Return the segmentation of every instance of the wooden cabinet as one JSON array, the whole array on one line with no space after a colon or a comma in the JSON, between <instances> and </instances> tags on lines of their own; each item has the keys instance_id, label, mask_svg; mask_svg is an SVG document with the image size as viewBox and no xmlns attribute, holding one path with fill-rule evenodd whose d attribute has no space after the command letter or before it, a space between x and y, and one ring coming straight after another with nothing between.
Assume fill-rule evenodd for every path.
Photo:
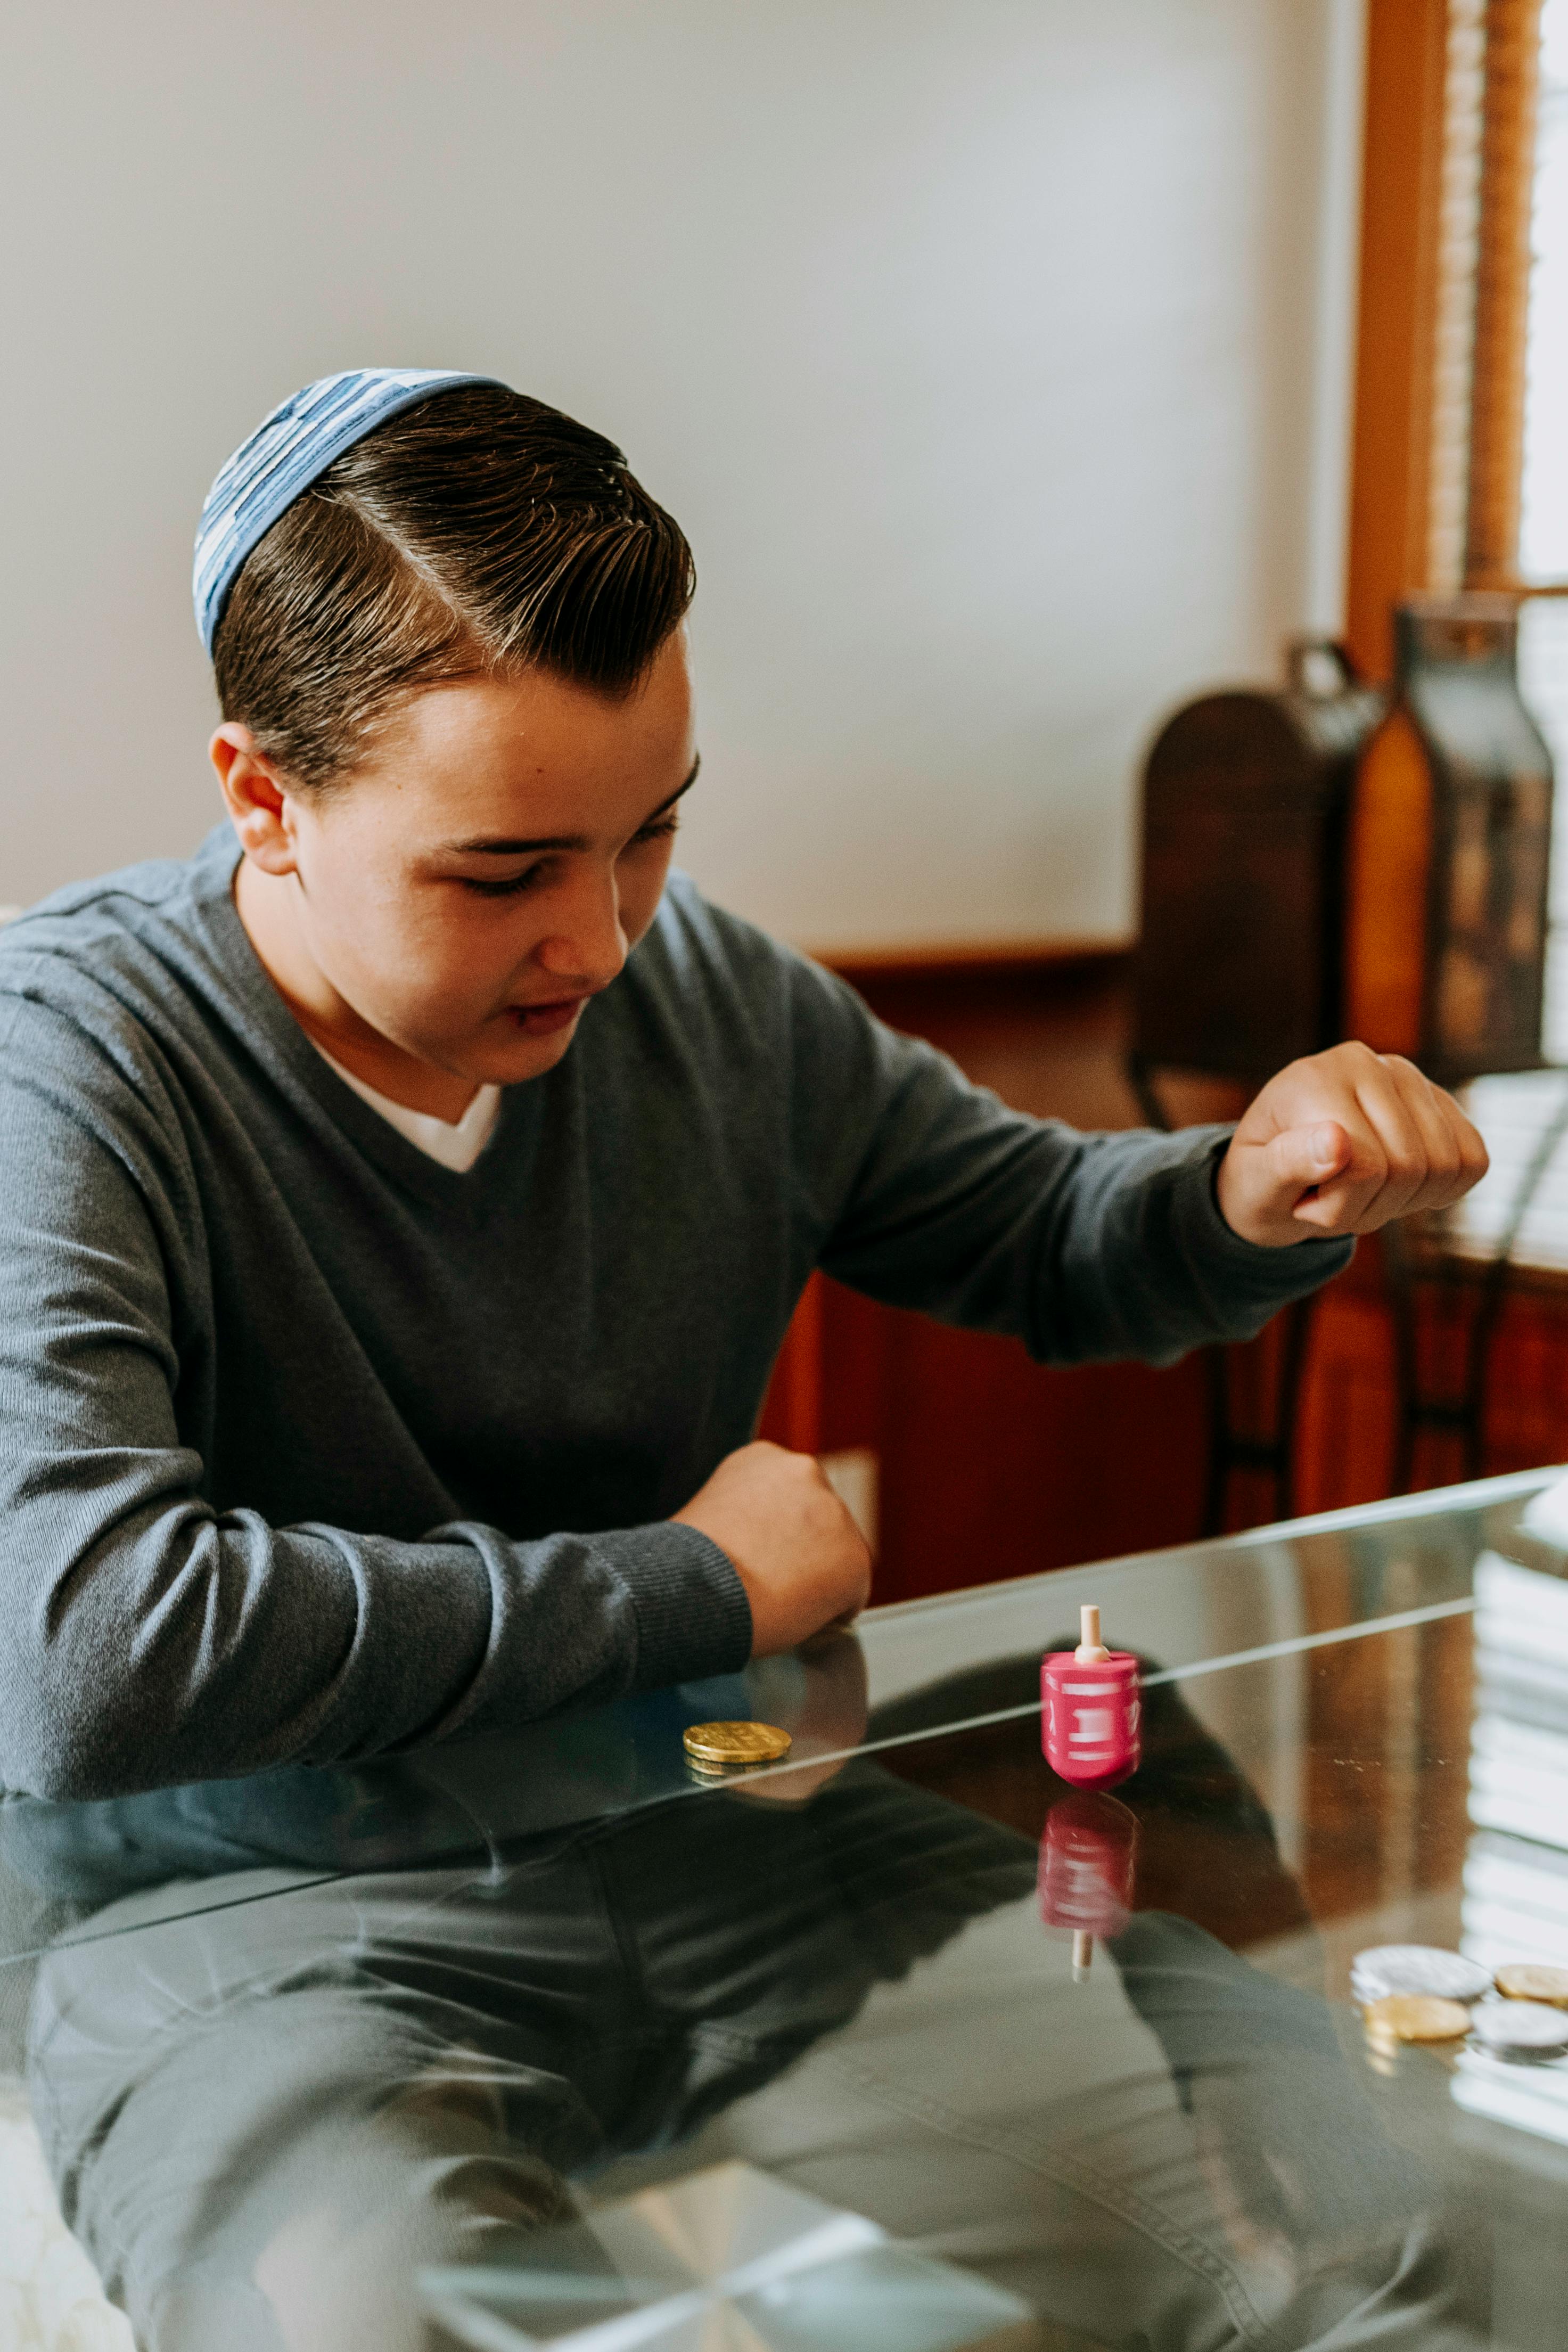
<instances>
[{"instance_id":1,"label":"wooden cabinet","mask_svg":"<svg viewBox=\"0 0 1568 2352\"><path fill-rule=\"evenodd\" d=\"M1288 648L1288 682L1279 689L1209 693L1186 705L1163 727L1151 750L1145 772L1140 936L1135 956L1134 1045L1142 1065L1195 1068L1259 1081L1292 1059L1337 1042L1344 1034L1342 981L1345 833L1358 757L1386 708L1386 696L1358 682L1338 646L1301 640Z\"/></svg>"}]
</instances>

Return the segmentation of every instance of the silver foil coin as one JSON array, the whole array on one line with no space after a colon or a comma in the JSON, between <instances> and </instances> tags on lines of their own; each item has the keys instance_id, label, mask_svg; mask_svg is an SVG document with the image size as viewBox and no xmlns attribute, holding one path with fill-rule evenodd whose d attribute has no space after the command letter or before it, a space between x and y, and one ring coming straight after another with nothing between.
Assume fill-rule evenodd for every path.
<instances>
[{"instance_id":1,"label":"silver foil coin","mask_svg":"<svg viewBox=\"0 0 1568 2352\"><path fill-rule=\"evenodd\" d=\"M1491 1973L1475 1962L1448 1950L1416 1945L1391 1945L1369 1948L1354 1957L1350 1973L1353 1999L1362 2007L1392 1995L1426 1995L1469 2003L1479 2000L1492 1989Z\"/></svg>"},{"instance_id":2,"label":"silver foil coin","mask_svg":"<svg viewBox=\"0 0 1568 2352\"><path fill-rule=\"evenodd\" d=\"M1544 2057L1568 2052L1568 2013L1536 2003L1504 2000L1479 2007L1472 2014L1469 2038L1471 2042L1497 2054Z\"/></svg>"}]
</instances>

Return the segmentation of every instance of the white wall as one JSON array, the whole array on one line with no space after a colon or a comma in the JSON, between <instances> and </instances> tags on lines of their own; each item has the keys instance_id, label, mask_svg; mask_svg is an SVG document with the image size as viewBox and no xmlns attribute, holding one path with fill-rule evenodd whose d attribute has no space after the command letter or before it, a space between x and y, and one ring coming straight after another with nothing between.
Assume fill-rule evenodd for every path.
<instances>
[{"instance_id":1,"label":"white wall","mask_svg":"<svg viewBox=\"0 0 1568 2352\"><path fill-rule=\"evenodd\" d=\"M1140 750L1162 709L1215 677L1270 672L1280 635L1333 597L1338 529L1353 0L384 0L54 1L11 13L0 99L5 363L0 377L5 562L0 580L0 692L6 763L0 898L27 898L77 874L192 845L214 810L202 749L212 709L187 592L190 530L216 464L279 396L347 363L455 364L497 373L612 432L695 544L706 767L683 853L714 893L799 939L862 943L1119 929L1131 913L1133 792Z\"/></svg>"}]
</instances>

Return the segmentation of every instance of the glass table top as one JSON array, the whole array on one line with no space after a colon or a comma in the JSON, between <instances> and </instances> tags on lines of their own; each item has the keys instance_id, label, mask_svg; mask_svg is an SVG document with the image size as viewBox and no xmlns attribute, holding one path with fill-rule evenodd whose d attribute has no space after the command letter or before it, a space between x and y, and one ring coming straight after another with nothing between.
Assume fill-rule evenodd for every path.
<instances>
[{"instance_id":1,"label":"glass table top","mask_svg":"<svg viewBox=\"0 0 1568 2352\"><path fill-rule=\"evenodd\" d=\"M66 2216L147 2352L394 2352L557 2344L582 2352L944 2352L948 2347L1562 2347L1568 2328L1568 2057L1500 2056L1471 2037L1423 2047L1371 2041L1349 1988L1355 1954L1392 1942L1568 1969L1568 1510L1556 1542L1537 1473L868 1614L854 1633L750 1672L494 1738L350 1769L296 1770L81 1805L0 1803L0 2069L20 2085ZM1040 1754L1040 1654L1071 1643L1082 1601L1099 1601L1107 1641L1144 1661L1143 1763L1110 1797L1068 1791ZM789 1759L736 1782L695 1780L680 1744L692 1722L758 1715L792 1732Z\"/></svg>"}]
</instances>

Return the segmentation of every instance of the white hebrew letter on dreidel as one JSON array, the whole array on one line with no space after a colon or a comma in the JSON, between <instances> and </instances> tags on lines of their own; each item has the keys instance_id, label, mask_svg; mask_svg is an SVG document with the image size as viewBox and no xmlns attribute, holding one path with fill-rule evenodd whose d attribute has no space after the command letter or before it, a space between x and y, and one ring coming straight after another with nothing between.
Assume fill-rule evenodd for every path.
<instances>
[{"instance_id":1,"label":"white hebrew letter on dreidel","mask_svg":"<svg viewBox=\"0 0 1568 2352\"><path fill-rule=\"evenodd\" d=\"M1072 1711L1074 1726L1069 1737L1074 1744L1087 1742L1098 1743L1112 1738L1114 1733L1115 1715L1113 1709L1075 1707Z\"/></svg>"}]
</instances>

